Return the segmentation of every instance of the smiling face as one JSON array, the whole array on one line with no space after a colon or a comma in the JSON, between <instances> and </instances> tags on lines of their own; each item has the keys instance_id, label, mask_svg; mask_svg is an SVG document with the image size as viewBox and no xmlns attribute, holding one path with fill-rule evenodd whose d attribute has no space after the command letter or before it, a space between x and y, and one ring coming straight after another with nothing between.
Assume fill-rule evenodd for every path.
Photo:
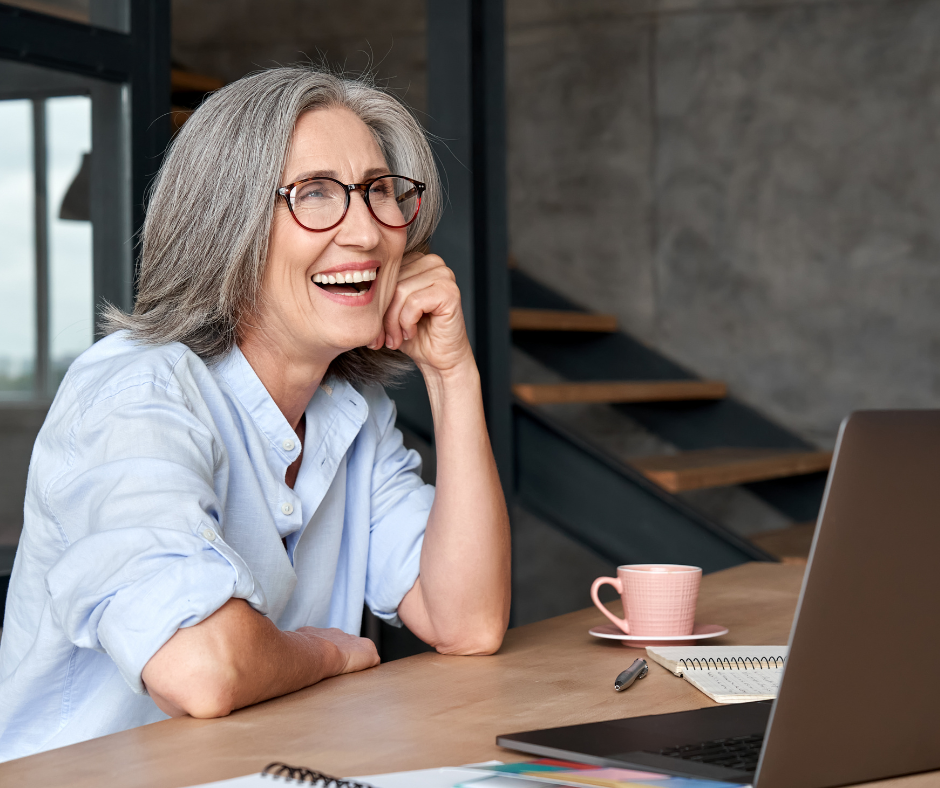
<instances>
[{"instance_id":1,"label":"smiling face","mask_svg":"<svg viewBox=\"0 0 940 788\"><path fill-rule=\"evenodd\" d=\"M360 191L352 193L349 208L343 221L331 230L316 233L302 228L293 218L283 198L278 198L271 230L259 312L248 323L254 327L247 329L268 346L273 343L281 354L297 362L327 363L342 352L369 344L379 334L385 312L395 292L400 265L406 242L406 228L392 229L377 223L366 206ZM381 151L368 127L351 111L341 108L311 110L299 118L292 137L291 150L280 181L284 185L317 175L335 178L345 184L359 183L390 172Z\"/></svg>"}]
</instances>

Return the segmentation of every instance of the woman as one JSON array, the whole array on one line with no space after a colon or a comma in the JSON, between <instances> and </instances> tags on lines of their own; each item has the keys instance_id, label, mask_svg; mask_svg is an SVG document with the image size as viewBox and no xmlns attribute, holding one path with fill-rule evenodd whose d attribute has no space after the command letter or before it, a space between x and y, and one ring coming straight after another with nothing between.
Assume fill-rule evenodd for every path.
<instances>
[{"instance_id":1,"label":"woman","mask_svg":"<svg viewBox=\"0 0 940 788\"><path fill-rule=\"evenodd\" d=\"M441 200L431 152L418 124L396 100L366 85L306 69L285 67L252 75L217 92L200 107L175 140L155 184L144 229L139 295L133 316L111 309L104 318L106 337L75 361L64 381L33 449L23 529L12 578L0 658L0 758L12 758L176 715L211 717L378 663L372 642L358 636L363 602L385 621L404 624L443 654L489 654L498 649L507 625L509 597L508 518L484 424L479 378L465 331L455 279L439 258L421 253L435 224ZM400 350L414 361L426 380L434 419L438 469L436 490L420 481L417 455L403 448L393 406L378 383L390 380L403 366Z\"/></svg>"}]
</instances>

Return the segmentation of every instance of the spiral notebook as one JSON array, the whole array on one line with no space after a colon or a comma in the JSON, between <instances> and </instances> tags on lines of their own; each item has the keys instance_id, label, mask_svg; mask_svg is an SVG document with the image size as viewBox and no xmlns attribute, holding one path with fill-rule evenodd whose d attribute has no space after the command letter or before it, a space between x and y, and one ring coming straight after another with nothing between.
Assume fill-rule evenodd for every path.
<instances>
[{"instance_id":1,"label":"spiral notebook","mask_svg":"<svg viewBox=\"0 0 940 788\"><path fill-rule=\"evenodd\" d=\"M304 786L308 788L451 788L462 781L470 779L480 779L481 773L476 767L452 767L373 775L366 777L337 778L308 768L290 766L279 762L269 764L260 773L199 785L192 788L258 788L262 786L273 788L288 786ZM483 766L500 763L493 761L475 766Z\"/></svg>"},{"instance_id":2,"label":"spiral notebook","mask_svg":"<svg viewBox=\"0 0 940 788\"><path fill-rule=\"evenodd\" d=\"M712 699L719 703L738 703L776 699L787 653L787 646L700 646L696 647L648 647L646 652L651 659L685 680Z\"/></svg>"}]
</instances>

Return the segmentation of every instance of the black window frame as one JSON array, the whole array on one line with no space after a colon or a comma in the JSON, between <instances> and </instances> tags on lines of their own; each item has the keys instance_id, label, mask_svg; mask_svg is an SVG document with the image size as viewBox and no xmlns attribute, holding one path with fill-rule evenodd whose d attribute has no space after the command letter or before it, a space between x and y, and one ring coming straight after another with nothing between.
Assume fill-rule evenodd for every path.
<instances>
[{"instance_id":1,"label":"black window frame","mask_svg":"<svg viewBox=\"0 0 940 788\"><path fill-rule=\"evenodd\" d=\"M145 194L158 169L171 136L170 115L170 0L129 0L130 33L125 33L59 18L0 2L0 58L73 73L130 86L130 137L131 217L135 240L143 223ZM126 281L136 282L140 248L135 244L131 273L117 268L123 261L95 260L93 290L95 315L105 301L126 309L132 308L133 293L127 294Z\"/></svg>"}]
</instances>

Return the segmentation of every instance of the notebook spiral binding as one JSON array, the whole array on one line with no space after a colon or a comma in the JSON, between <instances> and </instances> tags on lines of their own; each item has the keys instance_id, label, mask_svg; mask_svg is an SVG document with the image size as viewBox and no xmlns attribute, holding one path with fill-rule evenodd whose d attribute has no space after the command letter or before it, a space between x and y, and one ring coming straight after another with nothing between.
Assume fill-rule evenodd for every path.
<instances>
[{"instance_id":1,"label":"notebook spiral binding","mask_svg":"<svg viewBox=\"0 0 940 788\"><path fill-rule=\"evenodd\" d=\"M373 788L365 783L344 780L302 767L293 767L279 762L275 762L268 765L262 770L261 775L270 777L275 780L281 779L288 783L292 782L325 788Z\"/></svg>"},{"instance_id":2,"label":"notebook spiral binding","mask_svg":"<svg viewBox=\"0 0 940 788\"><path fill-rule=\"evenodd\" d=\"M765 657L755 658L749 657L735 658L691 658L679 660L679 665L688 670L701 669L737 669L741 670L767 668L781 668L785 663L785 657Z\"/></svg>"}]
</instances>

